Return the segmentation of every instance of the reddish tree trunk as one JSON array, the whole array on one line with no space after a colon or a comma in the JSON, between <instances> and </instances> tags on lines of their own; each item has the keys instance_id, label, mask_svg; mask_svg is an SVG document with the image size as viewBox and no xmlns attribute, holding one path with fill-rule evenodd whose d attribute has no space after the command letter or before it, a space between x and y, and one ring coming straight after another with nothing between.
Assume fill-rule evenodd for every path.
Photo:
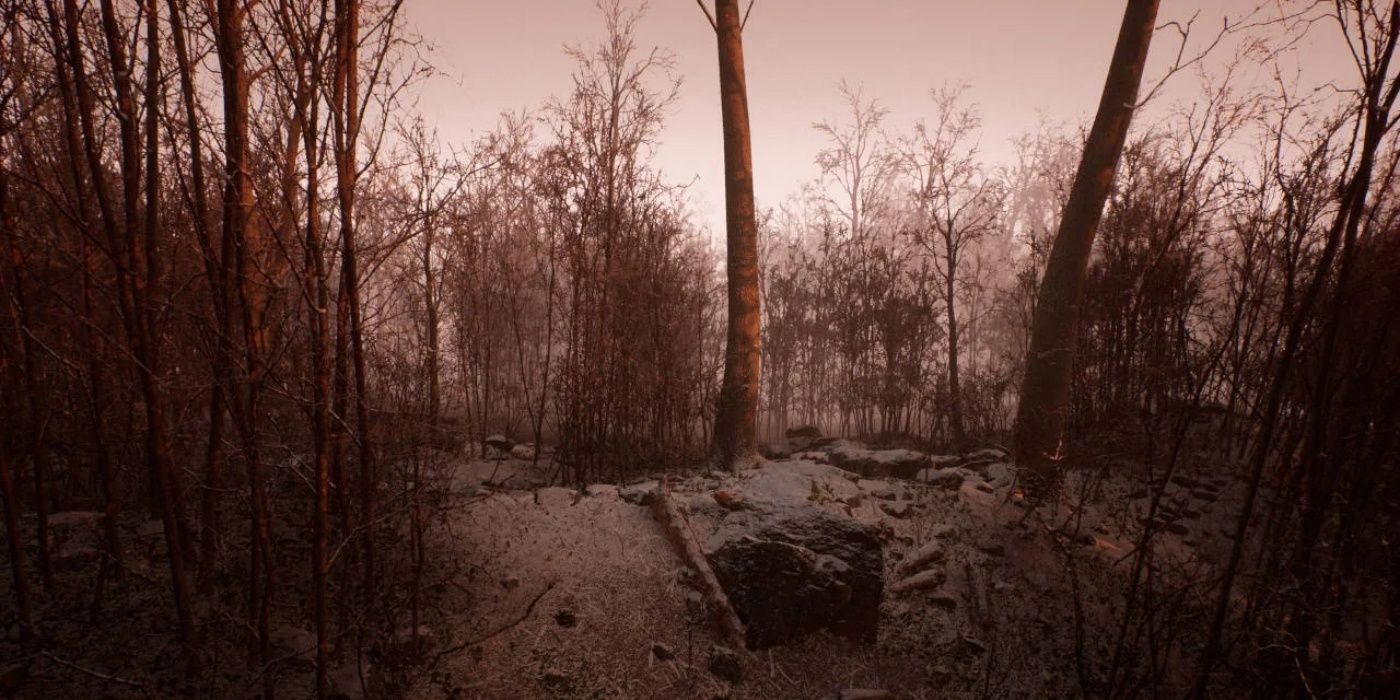
<instances>
[{"instance_id":1,"label":"reddish tree trunk","mask_svg":"<svg viewBox=\"0 0 1400 700\"><path fill-rule=\"evenodd\" d=\"M1049 257L1037 300L1029 352L1016 421L1015 456L1021 466L1022 484L1028 496L1038 500L1051 496L1057 487L1066 419L1069 410L1074 353L1086 270L1102 210L1110 190L1135 107L1160 0L1129 0L1097 113Z\"/></svg>"},{"instance_id":2,"label":"reddish tree trunk","mask_svg":"<svg viewBox=\"0 0 1400 700\"><path fill-rule=\"evenodd\" d=\"M742 42L742 21L738 0L716 0L714 20L717 32L725 163L727 246L728 320L724 373L715 422L714 445L719 467L738 469L757 460L756 423L761 371L757 228L755 213L749 116Z\"/></svg>"}]
</instances>

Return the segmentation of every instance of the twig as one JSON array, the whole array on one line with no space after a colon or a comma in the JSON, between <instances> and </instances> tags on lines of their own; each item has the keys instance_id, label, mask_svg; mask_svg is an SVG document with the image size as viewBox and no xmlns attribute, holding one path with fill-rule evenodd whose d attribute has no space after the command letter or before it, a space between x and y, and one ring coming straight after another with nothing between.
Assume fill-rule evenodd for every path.
<instances>
[{"instance_id":1,"label":"twig","mask_svg":"<svg viewBox=\"0 0 1400 700\"><path fill-rule=\"evenodd\" d=\"M696 0L700 8L701 8L713 30L718 31L717 23L713 15L705 4L703 0Z\"/></svg>"},{"instance_id":2,"label":"twig","mask_svg":"<svg viewBox=\"0 0 1400 700\"><path fill-rule=\"evenodd\" d=\"M471 646L482 643L510 629L519 624L529 617L540 600L555 587L559 580L554 580L547 584L530 602L522 613L510 621L505 623L481 637L470 639L436 653L430 667L435 666L443 657L457 653Z\"/></svg>"},{"instance_id":3,"label":"twig","mask_svg":"<svg viewBox=\"0 0 1400 700\"><path fill-rule=\"evenodd\" d=\"M153 698L156 696L144 684L117 676L103 673L87 668L66 660L44 650L37 655L48 659L60 665L98 679L108 683L112 683L140 690L147 697Z\"/></svg>"}]
</instances>

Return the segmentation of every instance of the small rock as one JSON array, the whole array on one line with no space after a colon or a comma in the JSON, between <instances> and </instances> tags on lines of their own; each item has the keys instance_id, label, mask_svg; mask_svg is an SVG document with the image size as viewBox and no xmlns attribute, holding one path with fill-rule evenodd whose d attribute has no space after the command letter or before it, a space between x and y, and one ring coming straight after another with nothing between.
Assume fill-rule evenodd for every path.
<instances>
[{"instance_id":1,"label":"small rock","mask_svg":"<svg viewBox=\"0 0 1400 700\"><path fill-rule=\"evenodd\" d=\"M947 467L945 468L930 468L920 471L917 477L919 481L948 489L956 489L961 486L964 480L963 472L955 468Z\"/></svg>"},{"instance_id":2,"label":"small rock","mask_svg":"<svg viewBox=\"0 0 1400 700\"><path fill-rule=\"evenodd\" d=\"M619 493L623 501L635 505L646 505L650 495L659 484L655 481L647 481L625 486L619 489Z\"/></svg>"},{"instance_id":3,"label":"small rock","mask_svg":"<svg viewBox=\"0 0 1400 700\"><path fill-rule=\"evenodd\" d=\"M921 571L894 583L888 588L891 594L896 595L912 591L932 588L940 585L946 581L946 571L939 567Z\"/></svg>"},{"instance_id":4,"label":"small rock","mask_svg":"<svg viewBox=\"0 0 1400 700\"><path fill-rule=\"evenodd\" d=\"M541 681L546 687L556 691L563 692L568 690L572 684L569 676L561 670L555 669L547 669L542 673Z\"/></svg>"},{"instance_id":5,"label":"small rock","mask_svg":"<svg viewBox=\"0 0 1400 700\"><path fill-rule=\"evenodd\" d=\"M792 452L791 443L784 441L778 441L776 442L763 443L759 445L759 454L765 458L771 460L784 459L790 457Z\"/></svg>"},{"instance_id":6,"label":"small rock","mask_svg":"<svg viewBox=\"0 0 1400 700\"><path fill-rule=\"evenodd\" d=\"M714 500L721 506L728 510L735 510L742 506L743 498L742 494L727 490L718 490L713 493Z\"/></svg>"},{"instance_id":7,"label":"small rock","mask_svg":"<svg viewBox=\"0 0 1400 700\"><path fill-rule=\"evenodd\" d=\"M507 574L500 579L500 585L507 590L512 590L518 587L520 583L520 579L515 574Z\"/></svg>"},{"instance_id":8,"label":"small rock","mask_svg":"<svg viewBox=\"0 0 1400 700\"><path fill-rule=\"evenodd\" d=\"M660 661L669 661L675 659L675 652L667 645L658 642L653 644L651 651L654 657Z\"/></svg>"},{"instance_id":9,"label":"small rock","mask_svg":"<svg viewBox=\"0 0 1400 700\"><path fill-rule=\"evenodd\" d=\"M911 508L909 502L896 502L894 503L884 502L880 504L880 508L883 512L892 517L901 519L906 518L910 514Z\"/></svg>"},{"instance_id":10,"label":"small rock","mask_svg":"<svg viewBox=\"0 0 1400 700\"><path fill-rule=\"evenodd\" d=\"M860 488L874 498L882 500L896 500L899 492L890 482L884 480L872 479L860 479L857 484Z\"/></svg>"},{"instance_id":11,"label":"small rock","mask_svg":"<svg viewBox=\"0 0 1400 700\"><path fill-rule=\"evenodd\" d=\"M533 444L527 443L512 446L509 450L510 455L516 459L529 461L535 459L537 455L536 447Z\"/></svg>"},{"instance_id":12,"label":"small rock","mask_svg":"<svg viewBox=\"0 0 1400 700\"><path fill-rule=\"evenodd\" d=\"M560 609L554 616L556 623L560 626L566 628L573 628L577 623L577 619L574 613L567 609Z\"/></svg>"},{"instance_id":13,"label":"small rock","mask_svg":"<svg viewBox=\"0 0 1400 700\"><path fill-rule=\"evenodd\" d=\"M988 466L986 473L988 480L999 484L1004 483L1010 483L1012 476L1011 468L1006 463L998 462Z\"/></svg>"},{"instance_id":14,"label":"small rock","mask_svg":"<svg viewBox=\"0 0 1400 700\"><path fill-rule=\"evenodd\" d=\"M743 670L738 656L732 649L719 645L713 645L708 663L708 670L716 677L731 683L741 683L743 676Z\"/></svg>"},{"instance_id":15,"label":"small rock","mask_svg":"<svg viewBox=\"0 0 1400 700\"><path fill-rule=\"evenodd\" d=\"M938 589L930 594L928 601L934 605L949 610L955 609L958 603L957 598L943 589Z\"/></svg>"},{"instance_id":16,"label":"small rock","mask_svg":"<svg viewBox=\"0 0 1400 700\"><path fill-rule=\"evenodd\" d=\"M911 572L926 568L929 564L943 561L946 557L946 550L940 541L932 538L909 556L899 567L901 571Z\"/></svg>"},{"instance_id":17,"label":"small rock","mask_svg":"<svg viewBox=\"0 0 1400 700\"><path fill-rule=\"evenodd\" d=\"M985 542L977 546L979 550L986 554L994 556L1001 556L1006 552L1003 544L999 542Z\"/></svg>"},{"instance_id":18,"label":"small rock","mask_svg":"<svg viewBox=\"0 0 1400 700\"><path fill-rule=\"evenodd\" d=\"M509 453L515 447L515 443L501 434L496 434L488 437L483 440L483 444L487 446L502 452Z\"/></svg>"},{"instance_id":19,"label":"small rock","mask_svg":"<svg viewBox=\"0 0 1400 700\"><path fill-rule=\"evenodd\" d=\"M685 603L688 615L693 619L703 619L707 614L707 607L703 597L698 591L690 590L685 594Z\"/></svg>"}]
</instances>

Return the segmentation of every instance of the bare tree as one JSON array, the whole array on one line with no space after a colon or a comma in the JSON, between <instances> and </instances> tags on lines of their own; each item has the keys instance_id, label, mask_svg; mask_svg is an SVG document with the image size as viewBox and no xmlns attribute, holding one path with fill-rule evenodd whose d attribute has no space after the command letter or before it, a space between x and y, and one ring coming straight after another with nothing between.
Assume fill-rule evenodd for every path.
<instances>
[{"instance_id":1,"label":"bare tree","mask_svg":"<svg viewBox=\"0 0 1400 700\"><path fill-rule=\"evenodd\" d=\"M1022 483L1027 495L1040 500L1055 493L1060 462L1063 458L1065 413L1069 404L1075 340L1084 277L1103 205L1110 189L1136 104L1158 8L1159 0L1129 0L1097 113L1048 260L1037 303L1029 353L1016 420L1015 456L1021 468Z\"/></svg>"},{"instance_id":2,"label":"bare tree","mask_svg":"<svg viewBox=\"0 0 1400 700\"><path fill-rule=\"evenodd\" d=\"M975 112L961 104L962 88L944 89L933 92L936 112L933 125L920 122L903 148L901 158L910 175L917 215L912 231L915 239L937 262L934 268L939 279L939 293L946 312L947 372L950 420L954 445L961 446L967 441L961 385L959 352L963 329L959 323L958 309L963 303L970 247L993 232L1000 223L1005 189L998 180L985 174L977 160L977 130L981 123Z\"/></svg>"},{"instance_id":3,"label":"bare tree","mask_svg":"<svg viewBox=\"0 0 1400 700\"><path fill-rule=\"evenodd\" d=\"M726 207L728 299L728 325L723 382L720 393L714 433L717 466L738 470L757 460L757 411L761 377L761 316L758 274L758 233L753 194L753 175L747 91L741 33L747 17L740 14L738 0L716 0L714 16L708 18L717 36L724 140Z\"/></svg>"}]
</instances>

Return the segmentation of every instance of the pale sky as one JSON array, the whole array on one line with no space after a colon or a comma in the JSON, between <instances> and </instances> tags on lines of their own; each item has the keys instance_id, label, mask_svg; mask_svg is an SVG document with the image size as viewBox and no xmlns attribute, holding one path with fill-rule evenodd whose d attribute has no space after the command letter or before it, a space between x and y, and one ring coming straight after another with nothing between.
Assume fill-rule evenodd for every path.
<instances>
[{"instance_id":1,"label":"pale sky","mask_svg":"<svg viewBox=\"0 0 1400 700\"><path fill-rule=\"evenodd\" d=\"M824 142L811 124L844 117L834 85L844 78L891 110L888 125L898 130L931 114L930 88L966 82L983 118L982 153L992 166L1010 161L1012 139L1035 128L1041 120L1076 124L1090 119L1097 104L1124 5L1123 0L757 0L744 35L752 129L756 195L760 207L774 206L818 173L813 159ZM409 0L405 3L407 23L433 47L427 57L442 74L420 87L417 108L447 142L460 144L495 126L502 111L535 110L551 95L566 95L572 63L562 45L595 43L605 32L595 0ZM672 182L688 182L698 224L723 232L723 169L715 36L694 0L651 0L637 30L640 49L659 46L672 52L684 84L668 119L655 160ZM1203 40L1217 33L1224 15L1238 16L1259 4L1260 0L1164 0L1158 24L1198 14L1194 34ZM1336 76L1348 60L1334 24L1314 29L1289 58L1310 74ZM1155 36L1145 84L1154 82L1175 53L1180 39L1169 29ZM1179 73L1152 109L1163 109L1190 96L1198 84L1194 76Z\"/></svg>"}]
</instances>

